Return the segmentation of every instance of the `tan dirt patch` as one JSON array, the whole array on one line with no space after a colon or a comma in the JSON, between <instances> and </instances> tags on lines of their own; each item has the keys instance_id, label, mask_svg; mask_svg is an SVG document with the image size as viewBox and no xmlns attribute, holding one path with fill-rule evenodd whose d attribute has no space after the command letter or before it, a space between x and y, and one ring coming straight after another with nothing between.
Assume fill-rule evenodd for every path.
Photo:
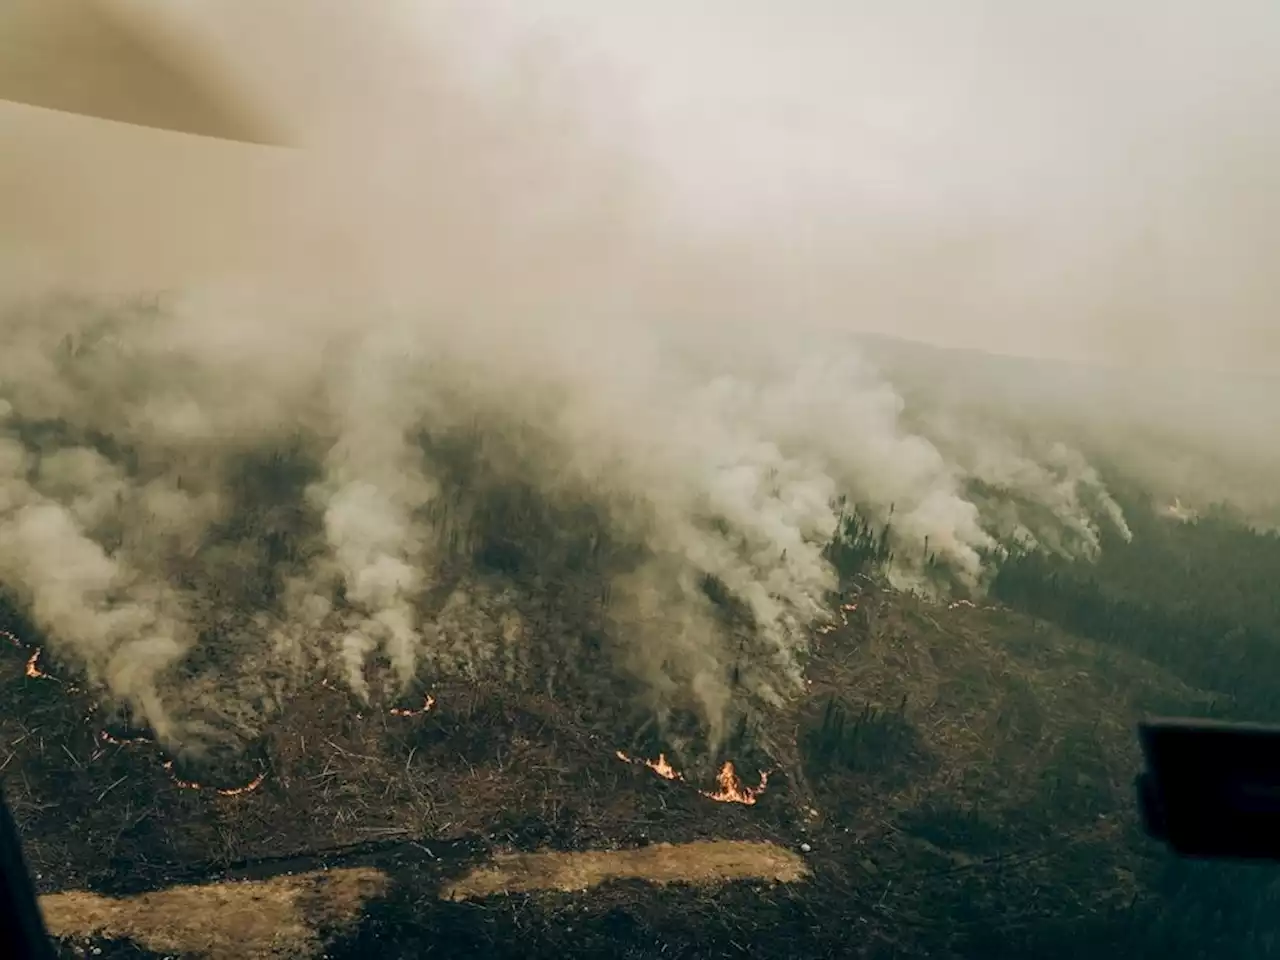
<instances>
[{"instance_id":1,"label":"tan dirt patch","mask_svg":"<svg viewBox=\"0 0 1280 960\"><path fill-rule=\"evenodd\" d=\"M385 891L388 877L374 869L349 869L315 872L269 879L180 887L123 898L108 898L79 890L47 895L40 901L51 935L61 938L101 937L130 940L151 951L196 954L209 960L256 960L311 957L319 950L318 928L334 929L350 924L359 917L367 901Z\"/></svg>"},{"instance_id":2,"label":"tan dirt patch","mask_svg":"<svg viewBox=\"0 0 1280 960\"><path fill-rule=\"evenodd\" d=\"M442 899L476 899L497 894L547 891L578 892L615 879L636 879L656 884L685 883L704 885L754 879L783 883L796 882L809 874L800 856L771 843L739 841L700 841L678 845L658 844L642 848L612 851L546 852L527 854L500 854L440 891Z\"/></svg>"}]
</instances>

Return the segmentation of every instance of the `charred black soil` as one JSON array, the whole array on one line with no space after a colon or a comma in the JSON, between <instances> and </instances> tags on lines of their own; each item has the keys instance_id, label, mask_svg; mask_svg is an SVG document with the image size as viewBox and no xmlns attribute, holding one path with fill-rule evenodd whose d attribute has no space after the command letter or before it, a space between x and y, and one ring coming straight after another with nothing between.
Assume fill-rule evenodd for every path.
<instances>
[{"instance_id":1,"label":"charred black soil","mask_svg":"<svg viewBox=\"0 0 1280 960\"><path fill-rule=\"evenodd\" d=\"M7 695L0 726L6 789L42 892L77 891L120 898L194 885L258 882L325 871L374 870L387 881L352 920L330 922L323 909L299 908L326 956L553 957L1050 957L1144 955L1158 898L1151 879L1169 868L1164 854L1141 838L1132 810L1133 722L1154 702L1200 703L1207 697L1149 664L1002 609L932 605L870 590L849 600L844 626L816 637L809 696L780 721L795 761L775 760L765 790L748 803L715 801L712 781L665 779L642 764L622 762L606 725L557 698L461 684L436 688L430 708L361 709L344 693L320 683L300 693L247 755L196 769L173 764L152 741L102 727L88 697L60 677L58 664L41 660L43 676L27 675L32 647L6 646L0 672ZM610 851L714 839L763 841L798 854L808 876L785 884L766 878L656 884L631 876L572 892L531 890L449 901L440 892L492 858L513 851ZM67 955L83 955L86 943L109 956L145 956L134 943L71 938ZM742 785L757 784L756 764L738 762Z\"/></svg>"}]
</instances>

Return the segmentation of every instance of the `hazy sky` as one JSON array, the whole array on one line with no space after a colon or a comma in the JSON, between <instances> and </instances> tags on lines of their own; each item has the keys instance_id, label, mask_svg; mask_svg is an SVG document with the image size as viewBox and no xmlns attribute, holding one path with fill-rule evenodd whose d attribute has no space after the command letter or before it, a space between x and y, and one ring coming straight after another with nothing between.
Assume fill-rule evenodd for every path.
<instances>
[{"instance_id":1,"label":"hazy sky","mask_svg":"<svg viewBox=\"0 0 1280 960\"><path fill-rule=\"evenodd\" d=\"M637 149L664 168L667 185L698 227L729 231L751 229L804 285L806 308L826 323L1012 352L1101 357L1121 362L1193 363L1280 369L1280 277L1271 262L1280 245L1280 7L1269 0L1146 0L1025 3L1017 0L727 0L620 2L593 0L489 0L487 19L473 13L468 58L505 64L517 40L566 65L565 95L631 133ZM151 222L151 238L164 238L194 194L204 227L186 240L196 248L231 244L253 224L260 169L276 162L235 149L0 105L0 252L38 254L48 269L86 270L107 260L117 224ZM308 29L273 34L274 42L308 43ZM160 242L156 258L181 257L170 242ZM423 7L462 9L461 0L434 0ZM186 10L209 9L214 0L182 0ZM273 5L223 4L245 12Z\"/></svg>"},{"instance_id":2,"label":"hazy sky","mask_svg":"<svg viewBox=\"0 0 1280 960\"><path fill-rule=\"evenodd\" d=\"M715 0L606 5L584 0L553 0L537 5L504 0L505 6L611 64L641 106L652 144L681 174L695 203L743 217L757 216L763 203L791 208L820 252L886 247L851 274L898 275L891 288L909 299L907 328L934 338L1029 350L1078 352L1140 360L1146 350L1180 362L1249 363L1280 369L1280 278L1271 263L1280 239L1280 8L1265 0L1232 0L1226 3L1147 0L1024 3L1017 0Z\"/></svg>"}]
</instances>

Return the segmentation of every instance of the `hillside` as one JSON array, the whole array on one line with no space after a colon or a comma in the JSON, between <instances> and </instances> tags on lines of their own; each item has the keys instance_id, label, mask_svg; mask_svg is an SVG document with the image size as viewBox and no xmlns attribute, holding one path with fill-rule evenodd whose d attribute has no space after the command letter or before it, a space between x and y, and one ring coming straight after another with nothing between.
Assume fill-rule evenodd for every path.
<instances>
[{"instance_id":1,"label":"hillside","mask_svg":"<svg viewBox=\"0 0 1280 960\"><path fill-rule=\"evenodd\" d=\"M134 415L90 405L84 424L42 412L12 417L5 451L13 510L0 595L0 769L53 925L70 956L891 957L1268 957L1277 941L1280 888L1265 868L1178 862L1140 835L1134 809L1135 722L1153 712L1278 720L1280 538L1247 526L1247 515L1195 498L1179 513L1138 474L1106 473L1106 455L1001 491L967 460L984 452L981 430L968 451L929 441L931 401L912 404L913 384L945 395L952 355L902 387L907 409L855 474L875 487L875 458L934 449L914 509L896 501L897 481L848 514L830 476L770 459L781 449L734 428L723 469L707 471L698 442L670 450L677 504L559 471L570 451L543 422L433 421L384 450L366 446L377 420L353 422L343 444L321 429L280 428L269 443L124 443L109 432ZM959 517L1021 497L1070 523L1092 502L1123 511L1123 522L1097 528L1098 554L1015 553L992 568L985 599L936 603L888 589L885 567L946 582L955 572L918 525L941 503ZM49 362L78 390L107 339L59 346ZM166 757L145 723L175 721L209 750ZM794 441L793 453L839 451L846 439L836 430ZM111 692L100 707L80 671L87 664ZM190 625L189 646L159 643L174 623ZM388 699L394 669L422 686ZM173 395L180 398L191 380L162 366ZM822 597L834 612L830 627L809 624ZM1003 465L1035 467L1032 441Z\"/></svg>"},{"instance_id":2,"label":"hillside","mask_svg":"<svg viewBox=\"0 0 1280 960\"><path fill-rule=\"evenodd\" d=\"M0 557L0 775L60 957L152 960L346 960L416 958L872 960L1280 959L1280 865L1183 861L1143 834L1137 813L1138 723L1154 714L1280 722L1280 381L1274 272L1280 144L1259 121L1280 83L1258 12L1197 20L1180 4L1104 21L1102 9L1023 4L940 20L941 10L767 5L636 6L498 4L180 3L97 25L51 0L10 0L0 65L11 135L0 163ZM76 69L97 61L121 82L74 85ZM934 337L962 350L857 333L857 327Z\"/></svg>"},{"instance_id":3,"label":"hillside","mask_svg":"<svg viewBox=\"0 0 1280 960\"><path fill-rule=\"evenodd\" d=\"M225 886L194 896L176 927L155 894L140 907L107 909L86 894L126 897L231 879L302 886L281 897L300 911L274 929L295 931L296 955L359 956L752 956L756 957L939 956L1257 956L1275 920L1262 921L1274 885L1256 869L1175 863L1139 835L1133 811L1134 722L1146 712L1208 712L1223 696L1113 642L1098 643L1002 606L936 605L881 591L865 581L845 597L844 624L819 637L809 667L810 693L781 723L779 760L753 804L715 801L715 784L669 781L636 763L622 763L607 725L564 701L485 685L440 687L428 711L362 712L344 693L319 685L291 703L248 758L230 762L207 788L185 786L153 745L101 733L83 696L55 678L59 668L14 647L3 660L6 785L44 893L82 891L45 903L68 945L92 943L107 956L142 956L130 939L170 956L215 936L192 920L191 903L228 903ZM538 851L615 851L590 866L503 857ZM709 840L755 842L727 850L680 845ZM206 921L214 928L236 911L210 908ZM758 771L743 763L741 784L756 787ZM626 852L657 848L662 856L643 861Z\"/></svg>"}]
</instances>

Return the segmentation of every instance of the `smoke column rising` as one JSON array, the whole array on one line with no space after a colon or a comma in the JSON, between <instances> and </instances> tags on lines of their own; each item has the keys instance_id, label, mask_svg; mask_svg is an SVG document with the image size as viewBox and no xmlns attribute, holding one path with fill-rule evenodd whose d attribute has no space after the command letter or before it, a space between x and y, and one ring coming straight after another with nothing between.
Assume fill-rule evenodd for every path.
<instances>
[{"instance_id":1,"label":"smoke column rising","mask_svg":"<svg viewBox=\"0 0 1280 960\"><path fill-rule=\"evenodd\" d=\"M510 68L479 72L462 62L478 36L440 11L404 2L376 14L339 4L223 4L216 15L192 2L174 9L235 58L241 74L296 123L309 148L295 155L113 128L94 157L45 156L29 146L4 163L7 178L29 164L62 164L69 188L43 219L35 201L6 225L6 301L0 336L0 581L52 645L173 745L250 738L297 685L334 670L364 699L438 677L500 678L554 688L556 675L594 670L625 689L673 735L690 714L713 750L745 707L764 710L802 692L803 653L837 578L823 554L846 496L874 523L892 522L893 582L927 590L926 560L940 560L959 589L982 590L986 558L1014 540L1089 557L1105 524L1127 533L1119 510L1080 451L1055 436L1029 446L1000 431L908 412L902 395L846 340L804 333L802 312L811 306L789 262L773 271L767 239L690 234L641 151L630 148L624 115L605 125L574 105L574 69L533 51ZM101 188L113 168L145 153L161 164L145 195ZM709 596L716 583L747 613L735 622ZM189 186L216 167L220 189L203 195ZM77 235L65 248L49 241L53 225Z\"/></svg>"}]
</instances>

